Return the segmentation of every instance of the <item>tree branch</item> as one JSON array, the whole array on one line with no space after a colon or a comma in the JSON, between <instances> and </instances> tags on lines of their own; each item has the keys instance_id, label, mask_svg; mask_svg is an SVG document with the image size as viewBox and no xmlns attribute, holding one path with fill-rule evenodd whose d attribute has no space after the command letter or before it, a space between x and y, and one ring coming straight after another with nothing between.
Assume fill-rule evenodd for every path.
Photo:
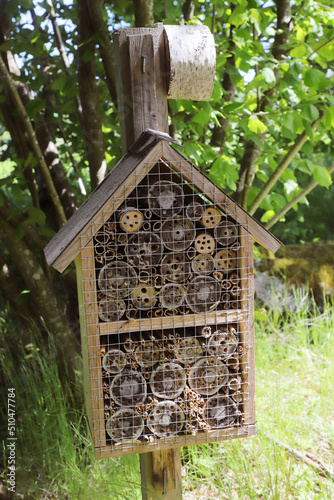
<instances>
[{"instance_id":1,"label":"tree branch","mask_svg":"<svg viewBox=\"0 0 334 500\"><path fill-rule=\"evenodd\" d=\"M32 149L37 159L42 171L43 176L45 180L47 188L56 210L60 225L66 224L66 216L53 182L51 175L40 148L31 122L19 95L15 85L12 80L4 62L0 55L0 72L4 80L15 103L16 108L20 116L30 140Z\"/></svg>"},{"instance_id":2,"label":"tree branch","mask_svg":"<svg viewBox=\"0 0 334 500\"><path fill-rule=\"evenodd\" d=\"M265 228L269 230L272 227L296 204L303 198L308 194L318 185L317 181L313 180L312 182L297 195L278 212L265 226ZM327 169L329 174L331 174L334 170L334 164Z\"/></svg>"},{"instance_id":3,"label":"tree branch","mask_svg":"<svg viewBox=\"0 0 334 500\"><path fill-rule=\"evenodd\" d=\"M153 27L154 23L154 0L133 0L135 19L135 27Z\"/></svg>"},{"instance_id":4,"label":"tree branch","mask_svg":"<svg viewBox=\"0 0 334 500\"><path fill-rule=\"evenodd\" d=\"M182 12L184 16L184 20L187 21L189 21L193 19L194 11L194 0L185 0L185 1L182 7Z\"/></svg>"},{"instance_id":5,"label":"tree branch","mask_svg":"<svg viewBox=\"0 0 334 500\"><path fill-rule=\"evenodd\" d=\"M86 144L87 156L89 164L90 175L92 190L103 180L107 167L105 157L105 148L102 130L102 120L100 112L100 106L98 88L96 80L96 72L95 61L93 55L87 59L87 53L90 49L94 55L94 33L91 22L89 17L85 0L78 0L78 35L79 39L78 50L78 69L79 91L82 106L84 133Z\"/></svg>"},{"instance_id":6,"label":"tree branch","mask_svg":"<svg viewBox=\"0 0 334 500\"><path fill-rule=\"evenodd\" d=\"M294 145L290 149L286 155L282 160L276 169L271 175L266 183L258 194L255 199L251 205L248 209L249 215L253 215L265 197L269 192L283 173L290 163L294 157L299 151L308 139L308 134L304 131L297 139ZM324 117L323 111L320 111L318 119L313 122L311 126L311 130L315 130L318 125Z\"/></svg>"},{"instance_id":7,"label":"tree branch","mask_svg":"<svg viewBox=\"0 0 334 500\"><path fill-rule=\"evenodd\" d=\"M88 9L94 32L98 37L97 39L105 73L106 81L111 99L116 105L117 101L116 80L116 74L113 48L110 39L110 34L103 18L102 9L103 0L86 0L86 8Z\"/></svg>"}]
</instances>

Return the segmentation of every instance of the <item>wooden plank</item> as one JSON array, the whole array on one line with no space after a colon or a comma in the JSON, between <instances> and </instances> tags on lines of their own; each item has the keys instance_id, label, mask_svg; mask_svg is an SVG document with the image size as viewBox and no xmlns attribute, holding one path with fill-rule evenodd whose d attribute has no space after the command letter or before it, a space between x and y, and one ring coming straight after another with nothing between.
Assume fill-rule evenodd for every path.
<instances>
[{"instance_id":1,"label":"wooden plank","mask_svg":"<svg viewBox=\"0 0 334 500\"><path fill-rule=\"evenodd\" d=\"M81 340L81 350L83 369L84 398L86 411L88 429L93 442L92 406L91 408L91 391L89 375L88 348L85 319L83 285L82 264L81 253L75 258L76 274L77 283L78 303L80 324Z\"/></svg>"},{"instance_id":2,"label":"wooden plank","mask_svg":"<svg viewBox=\"0 0 334 500\"><path fill-rule=\"evenodd\" d=\"M152 35L128 35L129 45L129 56L132 99L132 114L134 141L137 140L145 129L150 129L157 130L158 126L158 113L157 100L155 88L154 44ZM130 116L126 121L128 124Z\"/></svg>"},{"instance_id":3,"label":"wooden plank","mask_svg":"<svg viewBox=\"0 0 334 500\"><path fill-rule=\"evenodd\" d=\"M182 500L182 494L181 459L181 453L179 448L173 448L166 450L160 450L142 454L140 456L140 465L142 485L142 500Z\"/></svg>"},{"instance_id":4,"label":"wooden plank","mask_svg":"<svg viewBox=\"0 0 334 500\"><path fill-rule=\"evenodd\" d=\"M100 350L100 344L98 332L98 320L96 282L94 263L94 250L92 246L86 246L82 251L82 268L83 296L85 320L85 335L87 340L88 360L88 366L91 404L91 418L94 447L102 447L106 446L106 435L104 425L104 406L102 382L102 374Z\"/></svg>"},{"instance_id":5,"label":"wooden plank","mask_svg":"<svg viewBox=\"0 0 334 500\"><path fill-rule=\"evenodd\" d=\"M165 79L164 62L164 52L163 27L162 23L156 23L153 28L126 28L115 32L113 36L116 65L118 69L117 74L117 85L118 105L121 133L122 146L123 152L126 152L135 140L136 135L135 130L136 112L138 108L133 109L133 103L139 98L133 93L132 76L132 68L130 60L129 39L131 37L151 36L153 43L153 64L155 70L153 74L153 86L149 93L153 92L156 109L156 121L154 126L146 125L139 133L148 128L152 128L164 132L168 132L168 108ZM145 111L143 106L140 113ZM139 92L142 91L136 87Z\"/></svg>"},{"instance_id":6,"label":"wooden plank","mask_svg":"<svg viewBox=\"0 0 334 500\"><path fill-rule=\"evenodd\" d=\"M188 435L181 439L181 437L171 438L167 441L160 441L149 443L141 443L131 446L130 444L126 445L120 445L118 450L114 445L114 449L110 446L95 449L95 458L104 458L122 456L137 453L143 453L172 448L179 448L185 446L190 446L205 443L217 442L227 440L251 436L256 434L256 425L249 425L247 426L237 427L208 431L201 431L195 436Z\"/></svg>"},{"instance_id":7,"label":"wooden plank","mask_svg":"<svg viewBox=\"0 0 334 500\"><path fill-rule=\"evenodd\" d=\"M93 192L90 196L80 208L61 229L46 247L44 251L48 264L51 265L60 272L63 272L79 253L81 248L89 242L105 221L105 213L108 212L108 217L120 206L123 201L140 182L153 167L155 162L159 160L162 152L162 141L155 145L151 151L144 158L130 155L125 155L104 180Z\"/></svg>"},{"instance_id":8,"label":"wooden plank","mask_svg":"<svg viewBox=\"0 0 334 500\"><path fill-rule=\"evenodd\" d=\"M245 424L255 424L255 370L254 347L254 300L253 277L253 242L251 237L247 231L240 227L239 230L240 243L239 256L239 265L241 296L241 305L243 313L242 318L239 322L241 344L243 348L243 352L241 358L241 363L244 371L242 379L242 391L244 398L242 406L242 410L245 420Z\"/></svg>"},{"instance_id":9,"label":"wooden plank","mask_svg":"<svg viewBox=\"0 0 334 500\"><path fill-rule=\"evenodd\" d=\"M131 332L145 331L193 326L197 326L213 324L230 323L240 322L244 316L241 310L219 310L217 311L205 314L192 314L181 316L154 318L135 320L130 320L107 323L100 323L99 328L101 336L102 335Z\"/></svg>"},{"instance_id":10,"label":"wooden plank","mask_svg":"<svg viewBox=\"0 0 334 500\"><path fill-rule=\"evenodd\" d=\"M181 173L182 171L182 177L186 179L207 197L213 203L221 208L225 213L233 218L237 222L243 225L253 237L258 242L263 246L274 253L282 246L281 242L243 209L231 198L219 188L183 156L168 144L163 142L163 159L172 164L172 168ZM185 170L184 166L184 162L188 162Z\"/></svg>"}]
</instances>

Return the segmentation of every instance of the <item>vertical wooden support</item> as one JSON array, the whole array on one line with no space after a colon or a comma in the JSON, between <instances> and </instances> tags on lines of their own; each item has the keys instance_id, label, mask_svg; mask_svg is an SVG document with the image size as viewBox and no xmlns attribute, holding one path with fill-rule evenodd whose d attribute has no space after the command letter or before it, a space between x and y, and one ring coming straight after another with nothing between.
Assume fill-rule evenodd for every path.
<instances>
[{"instance_id":1,"label":"vertical wooden support","mask_svg":"<svg viewBox=\"0 0 334 500\"><path fill-rule=\"evenodd\" d=\"M127 28L115 32L114 37L115 62L118 69L117 76L117 86L118 106L123 154L127 151L144 130L148 128L168 133L168 114L165 64L163 27L162 23L158 23L152 28Z\"/></svg>"},{"instance_id":2,"label":"vertical wooden support","mask_svg":"<svg viewBox=\"0 0 334 500\"><path fill-rule=\"evenodd\" d=\"M96 453L102 447L106 445L106 438L104 426L103 392L101 375L102 371L101 366L100 346L98 322L96 282L94 259L94 249L92 245L88 244L82 251L82 273L83 293L85 317L82 334L83 342L87 347L88 367L89 378L85 390L90 391L92 422L92 428L93 440Z\"/></svg>"},{"instance_id":3,"label":"vertical wooden support","mask_svg":"<svg viewBox=\"0 0 334 500\"><path fill-rule=\"evenodd\" d=\"M160 450L140 455L140 466L142 481L142 500L182 500L181 458L180 447L166 450Z\"/></svg>"}]
</instances>

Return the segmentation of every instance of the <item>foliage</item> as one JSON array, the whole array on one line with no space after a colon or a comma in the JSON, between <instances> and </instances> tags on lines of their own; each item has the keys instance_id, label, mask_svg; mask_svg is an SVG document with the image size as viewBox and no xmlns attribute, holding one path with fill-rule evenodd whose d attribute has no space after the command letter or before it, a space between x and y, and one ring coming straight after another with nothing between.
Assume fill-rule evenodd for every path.
<instances>
[{"instance_id":1,"label":"foliage","mask_svg":"<svg viewBox=\"0 0 334 500\"><path fill-rule=\"evenodd\" d=\"M64 222L64 213L67 219L122 155L116 107L116 71L112 55L112 32L120 27L151 23L152 19L171 24L179 23L183 16L188 23L208 25L214 34L217 50L217 70L211 102L169 101L170 130L185 147L184 152L221 187L234 196L237 201L266 224L278 213L282 221L289 202L307 204L307 199L297 197L313 181L324 189L330 186L332 165L323 159L332 157L334 117L333 106L334 10L329 1L306 0L267 2L256 0L217 1L197 0L150 2L141 0L109 2L81 0L76 1L0 0L0 48L1 52L0 91L0 221L1 227L0 290L15 312L21 316L26 325L33 320L45 334L51 331L60 352L73 367L78 344L71 336L72 326L78 324L74 270L70 269L61 277L51 273L44 262L43 247ZM300 235L300 211L292 220L294 233Z\"/></svg>"},{"instance_id":2,"label":"foliage","mask_svg":"<svg viewBox=\"0 0 334 500\"><path fill-rule=\"evenodd\" d=\"M332 393L334 375L332 359L334 354L333 329L334 323L333 310L327 306L321 315L315 308L312 314L305 295L297 295L297 308L292 312L257 311L256 336L256 390L258 435L254 437L209 445L194 446L183 450L183 474L184 498L232 499L267 498L330 499L334 496L333 482L289 456L266 435L276 438L330 466L333 462L333 449L334 411ZM104 499L111 498L120 500L141 498L138 456L95 461L82 412L82 379L77 377L75 386L65 394L54 363L57 353L51 338L49 347L38 346L39 336L30 332L30 343L16 342L16 349L3 344L0 357L3 390L1 404L4 427L6 420L5 410L7 387L15 387L17 403L17 491L30 498L46 499L76 498L82 500L93 498ZM7 328L12 329L14 325L2 322L1 331ZM7 436L5 426L2 435ZM19 369L16 358L20 359Z\"/></svg>"}]
</instances>

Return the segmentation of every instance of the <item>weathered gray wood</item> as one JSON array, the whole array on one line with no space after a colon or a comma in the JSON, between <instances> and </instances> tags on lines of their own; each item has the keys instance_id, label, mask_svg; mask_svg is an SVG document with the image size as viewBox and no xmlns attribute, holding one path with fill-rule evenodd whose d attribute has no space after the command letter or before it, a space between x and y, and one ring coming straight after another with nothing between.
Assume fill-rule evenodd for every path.
<instances>
[{"instance_id":1,"label":"weathered gray wood","mask_svg":"<svg viewBox=\"0 0 334 500\"><path fill-rule=\"evenodd\" d=\"M118 108L123 152L126 152L145 129L149 128L163 132L168 132L168 113L164 63L164 50L163 25L159 23L152 28L125 28L114 33L115 61L118 69L117 80ZM144 94L145 102L140 103ZM145 63L145 74L143 71ZM152 45L149 39L151 37Z\"/></svg>"},{"instance_id":2,"label":"weathered gray wood","mask_svg":"<svg viewBox=\"0 0 334 500\"><path fill-rule=\"evenodd\" d=\"M168 98L179 99L185 99L199 101L205 101L210 99L213 89L215 74L216 58L214 37L207 26L195 25L175 25L163 27L165 31L166 57L168 65Z\"/></svg>"}]
</instances>

